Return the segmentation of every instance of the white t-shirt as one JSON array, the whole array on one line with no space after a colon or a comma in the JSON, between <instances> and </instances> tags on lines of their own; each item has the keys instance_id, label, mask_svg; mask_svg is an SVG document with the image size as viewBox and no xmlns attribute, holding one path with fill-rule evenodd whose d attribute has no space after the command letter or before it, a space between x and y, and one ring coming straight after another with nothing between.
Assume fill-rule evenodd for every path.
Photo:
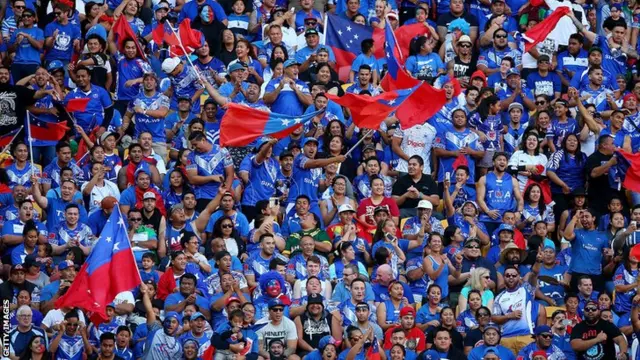
<instances>
[{"instance_id":1,"label":"white t-shirt","mask_svg":"<svg viewBox=\"0 0 640 360\"><path fill-rule=\"evenodd\" d=\"M135 305L135 299L132 292L130 291L125 291L118 294L113 301L114 304L117 305L125 303ZM128 316L126 315L118 315L116 316L115 316L117 323L121 325L125 325Z\"/></svg>"},{"instance_id":2,"label":"white t-shirt","mask_svg":"<svg viewBox=\"0 0 640 360\"><path fill-rule=\"evenodd\" d=\"M257 331L258 338L262 341L265 347L264 350L268 352L268 346L271 341L275 339L279 339L283 342L286 350L287 342L289 340L296 340L298 339L296 327L293 321L288 318L283 316L282 320L279 325L275 326L271 320L269 323Z\"/></svg>"},{"instance_id":3,"label":"white t-shirt","mask_svg":"<svg viewBox=\"0 0 640 360\"><path fill-rule=\"evenodd\" d=\"M66 313L64 313L59 309L55 309L48 312L42 321L42 325L43 325L50 329L55 325L62 323L64 321L64 317ZM83 313L81 310L77 309L78 316L80 321L87 325L87 322Z\"/></svg>"},{"instance_id":4,"label":"white t-shirt","mask_svg":"<svg viewBox=\"0 0 640 360\"><path fill-rule=\"evenodd\" d=\"M564 15L558 22L555 28L548 34L547 39L551 39L555 42L556 50L558 45L568 46L569 37L573 34L578 32L570 17ZM551 11L555 11L558 7L569 7L574 13L578 13L576 16L581 19L582 24L586 27L588 26L587 17L581 5L573 4L569 1L545 0L545 2Z\"/></svg>"},{"instance_id":5,"label":"white t-shirt","mask_svg":"<svg viewBox=\"0 0 640 360\"><path fill-rule=\"evenodd\" d=\"M548 160L546 156L541 153L536 156L529 155L521 150L518 150L513 154L509 160L508 165L509 167L513 166L540 165L545 167L541 175L546 175L546 167ZM525 186L530 178L522 175L518 175L517 178L519 183L520 191L524 191Z\"/></svg>"},{"instance_id":6,"label":"white t-shirt","mask_svg":"<svg viewBox=\"0 0 640 360\"><path fill-rule=\"evenodd\" d=\"M402 139L400 146L403 151L410 157L414 155L418 155L421 156L424 162L423 174L427 175L431 174L431 168L430 164L431 158L431 152L437 133L436 129L428 123L420 125L416 125L406 130L401 129L399 125L393 136ZM408 172L408 161L399 158L396 170L404 173Z\"/></svg>"},{"instance_id":7,"label":"white t-shirt","mask_svg":"<svg viewBox=\"0 0 640 360\"><path fill-rule=\"evenodd\" d=\"M116 184L108 180L104 180L104 186L100 187L96 185L93 188L90 195L89 208L89 214L95 211L101 209L101 201L106 197L110 196L115 197L119 202L120 198L120 192ZM89 182L82 183L81 189L82 191L85 189Z\"/></svg>"}]
</instances>

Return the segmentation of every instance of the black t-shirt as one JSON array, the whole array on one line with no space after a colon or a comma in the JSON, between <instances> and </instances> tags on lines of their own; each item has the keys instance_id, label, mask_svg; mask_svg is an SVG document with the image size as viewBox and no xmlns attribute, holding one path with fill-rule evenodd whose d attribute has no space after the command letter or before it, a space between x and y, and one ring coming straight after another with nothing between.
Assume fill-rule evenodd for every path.
<instances>
[{"instance_id":1,"label":"black t-shirt","mask_svg":"<svg viewBox=\"0 0 640 360\"><path fill-rule=\"evenodd\" d=\"M463 80L470 84L472 74L476 71L476 67L477 57L473 55L471 59L468 63L461 60L460 56L455 56L454 59L454 68L453 66L454 77L459 80Z\"/></svg>"},{"instance_id":2,"label":"black t-shirt","mask_svg":"<svg viewBox=\"0 0 640 360\"><path fill-rule=\"evenodd\" d=\"M464 346L474 348L483 344L483 336L482 332L478 327L467 332L466 336L464 339Z\"/></svg>"},{"instance_id":3,"label":"black t-shirt","mask_svg":"<svg viewBox=\"0 0 640 360\"><path fill-rule=\"evenodd\" d=\"M615 342L612 340L616 337L621 335L620 331L613 323L601 320L595 324L591 325L584 321L576 325L573 329L571 335L571 340L577 339L586 340L595 339L600 332L604 332L607 336L606 342L596 344L584 352L576 352L577 360L615 359L616 357Z\"/></svg>"},{"instance_id":4,"label":"black t-shirt","mask_svg":"<svg viewBox=\"0 0 640 360\"><path fill-rule=\"evenodd\" d=\"M613 31L613 28L617 26L621 26L626 28L626 23L623 17L618 19L619 20L615 20L611 17L606 18L603 23L603 28L604 28L610 31Z\"/></svg>"},{"instance_id":5,"label":"black t-shirt","mask_svg":"<svg viewBox=\"0 0 640 360\"><path fill-rule=\"evenodd\" d=\"M413 186L424 195L428 196L438 194L438 189L437 185L429 175L422 174L421 179L417 183L413 181L410 175L405 175L399 178L397 182L394 185L392 191L392 195L401 196L405 194L409 187ZM419 198L414 199L408 198L399 208L415 208L418 204L420 200Z\"/></svg>"},{"instance_id":6,"label":"black t-shirt","mask_svg":"<svg viewBox=\"0 0 640 360\"><path fill-rule=\"evenodd\" d=\"M463 340L464 342L462 335L454 328L450 330L449 329L450 338L451 336L452 347L460 349L463 349ZM429 344L433 345L434 343L435 328L430 331L426 332L426 343Z\"/></svg>"},{"instance_id":7,"label":"black t-shirt","mask_svg":"<svg viewBox=\"0 0 640 360\"><path fill-rule=\"evenodd\" d=\"M24 125L26 126L25 120L26 116L26 108L35 103L35 91L26 87L4 84L0 84L0 134L6 134Z\"/></svg>"},{"instance_id":8,"label":"black t-shirt","mask_svg":"<svg viewBox=\"0 0 640 360\"><path fill-rule=\"evenodd\" d=\"M589 191L588 196L590 205L601 212L606 211L606 207L611 195L614 191L609 184L608 172L598 177L592 177L591 174L592 170L604 164L611 159L612 155L605 155L596 150L593 154L588 157L585 166L585 170L588 181L589 190L593 190L597 189L597 191Z\"/></svg>"}]
</instances>

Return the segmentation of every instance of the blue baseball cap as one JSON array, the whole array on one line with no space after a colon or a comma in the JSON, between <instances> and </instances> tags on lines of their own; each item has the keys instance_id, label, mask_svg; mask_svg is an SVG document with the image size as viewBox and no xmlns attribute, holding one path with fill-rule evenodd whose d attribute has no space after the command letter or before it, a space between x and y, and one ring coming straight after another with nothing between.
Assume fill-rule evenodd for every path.
<instances>
[{"instance_id":1,"label":"blue baseball cap","mask_svg":"<svg viewBox=\"0 0 640 360\"><path fill-rule=\"evenodd\" d=\"M336 344L336 342L334 338L330 335L326 335L320 339L318 347L321 351L328 345L332 344Z\"/></svg>"},{"instance_id":2,"label":"blue baseball cap","mask_svg":"<svg viewBox=\"0 0 640 360\"><path fill-rule=\"evenodd\" d=\"M192 314L189 320L192 321L193 321L201 317L206 321L206 317L200 312L196 312Z\"/></svg>"},{"instance_id":3,"label":"blue baseball cap","mask_svg":"<svg viewBox=\"0 0 640 360\"><path fill-rule=\"evenodd\" d=\"M512 226L507 224L502 224L498 227L497 232L498 234L503 231L508 231L512 233L513 235L514 231L514 230Z\"/></svg>"},{"instance_id":4,"label":"blue baseball cap","mask_svg":"<svg viewBox=\"0 0 640 360\"><path fill-rule=\"evenodd\" d=\"M244 65L242 63L238 62L236 62L228 67L227 72L230 73L231 73L237 70L244 70L246 69Z\"/></svg>"},{"instance_id":5,"label":"blue baseball cap","mask_svg":"<svg viewBox=\"0 0 640 360\"><path fill-rule=\"evenodd\" d=\"M490 354L494 354L499 355L499 352L497 347L493 347L493 346L485 349L483 353L483 356Z\"/></svg>"},{"instance_id":6,"label":"blue baseball cap","mask_svg":"<svg viewBox=\"0 0 640 360\"><path fill-rule=\"evenodd\" d=\"M541 326L537 326L534 330L534 335L537 336L538 336L545 333L551 333L551 328L547 325L539 325Z\"/></svg>"},{"instance_id":7,"label":"blue baseball cap","mask_svg":"<svg viewBox=\"0 0 640 360\"><path fill-rule=\"evenodd\" d=\"M300 63L293 59L289 59L284 62L284 68L286 68L295 65L300 65Z\"/></svg>"},{"instance_id":8,"label":"blue baseball cap","mask_svg":"<svg viewBox=\"0 0 640 360\"><path fill-rule=\"evenodd\" d=\"M319 143L319 142L316 138L312 137L306 137L302 142L301 146L303 147L307 144L311 142L315 142L317 146Z\"/></svg>"},{"instance_id":9,"label":"blue baseball cap","mask_svg":"<svg viewBox=\"0 0 640 360\"><path fill-rule=\"evenodd\" d=\"M169 10L169 5L166 3L161 2L157 4L153 7L154 14L157 10L163 9Z\"/></svg>"},{"instance_id":10,"label":"blue baseball cap","mask_svg":"<svg viewBox=\"0 0 640 360\"><path fill-rule=\"evenodd\" d=\"M512 68L508 70L506 76L508 77L512 75L516 75L520 76L520 73L518 69L516 68Z\"/></svg>"},{"instance_id":11,"label":"blue baseball cap","mask_svg":"<svg viewBox=\"0 0 640 360\"><path fill-rule=\"evenodd\" d=\"M553 241L549 239L544 239L543 244L543 250L549 248L554 250L555 252L556 248L555 245Z\"/></svg>"},{"instance_id":12,"label":"blue baseball cap","mask_svg":"<svg viewBox=\"0 0 640 360\"><path fill-rule=\"evenodd\" d=\"M107 33L106 29L103 25L99 24L96 24L88 30L86 34L85 39L92 35L95 35L99 37L105 41L107 41Z\"/></svg>"},{"instance_id":13,"label":"blue baseball cap","mask_svg":"<svg viewBox=\"0 0 640 360\"><path fill-rule=\"evenodd\" d=\"M115 309L116 306L114 302L109 303L106 307L111 307Z\"/></svg>"},{"instance_id":14,"label":"blue baseball cap","mask_svg":"<svg viewBox=\"0 0 640 360\"><path fill-rule=\"evenodd\" d=\"M258 150L264 145L270 141L270 138L266 136L259 138L256 142L256 144L255 149Z\"/></svg>"},{"instance_id":15,"label":"blue baseball cap","mask_svg":"<svg viewBox=\"0 0 640 360\"><path fill-rule=\"evenodd\" d=\"M284 302L279 298L273 298L275 299L271 299L268 304L268 308L270 309L274 307L278 307L279 306L284 308L286 306Z\"/></svg>"},{"instance_id":16,"label":"blue baseball cap","mask_svg":"<svg viewBox=\"0 0 640 360\"><path fill-rule=\"evenodd\" d=\"M167 320L171 318L175 318L180 324L182 319L182 318L180 314L179 313L174 311L170 311L165 314L165 318L163 319Z\"/></svg>"},{"instance_id":17,"label":"blue baseball cap","mask_svg":"<svg viewBox=\"0 0 640 360\"><path fill-rule=\"evenodd\" d=\"M48 68L47 66L48 71L51 71L59 69L64 69L64 65L61 61L57 60L54 60L49 63Z\"/></svg>"}]
</instances>

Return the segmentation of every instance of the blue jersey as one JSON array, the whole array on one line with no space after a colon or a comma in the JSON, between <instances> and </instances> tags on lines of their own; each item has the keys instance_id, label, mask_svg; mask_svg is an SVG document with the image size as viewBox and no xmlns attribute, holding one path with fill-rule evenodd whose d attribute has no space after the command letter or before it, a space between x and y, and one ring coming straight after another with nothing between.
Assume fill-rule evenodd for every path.
<instances>
[{"instance_id":1,"label":"blue jersey","mask_svg":"<svg viewBox=\"0 0 640 360\"><path fill-rule=\"evenodd\" d=\"M514 102L517 103L524 104L523 97L533 100L534 98L533 93L524 83L521 89L521 93L515 97ZM496 94L500 99L502 101L507 99L511 97L513 93L513 89L508 86L506 88L498 90ZM528 111L524 111L521 118L521 123L526 123L529 119L529 115ZM503 123L508 124L510 121L508 112L502 112Z\"/></svg>"},{"instance_id":2,"label":"blue jersey","mask_svg":"<svg viewBox=\"0 0 640 360\"><path fill-rule=\"evenodd\" d=\"M539 286L543 294L555 300L559 304L564 303L565 288L561 285L554 285L547 283L543 281L539 281ZM565 265L555 265L550 269L543 266L540 267L539 276L542 275L551 277L559 281L564 281L564 274L568 271L568 267Z\"/></svg>"},{"instance_id":3,"label":"blue jersey","mask_svg":"<svg viewBox=\"0 0 640 360\"><path fill-rule=\"evenodd\" d=\"M23 169L18 169L16 163L14 163L5 168L7 175L9 179L9 187L13 188L17 185L21 185L28 189L32 188L31 176L34 171L32 167L31 161L27 161ZM34 173L39 173L40 169L36 168Z\"/></svg>"},{"instance_id":4,"label":"blue jersey","mask_svg":"<svg viewBox=\"0 0 640 360\"><path fill-rule=\"evenodd\" d=\"M92 84L88 92L84 92L79 88L72 90L65 98L65 105L72 99L90 99L86 107L85 111L76 111L72 113L80 127L88 134L94 127L103 123L105 113L105 109L112 106L112 101L109 93L102 87Z\"/></svg>"},{"instance_id":5,"label":"blue jersey","mask_svg":"<svg viewBox=\"0 0 640 360\"><path fill-rule=\"evenodd\" d=\"M226 148L222 148L217 145L213 145L213 148L207 153L200 153L196 150L192 151L188 157L188 163L187 170L196 169L199 176L220 175L225 176L225 169L229 167L233 167L233 161L230 154ZM211 182L204 184L195 186L195 192L196 198L213 199L217 194L220 183L216 182Z\"/></svg>"},{"instance_id":6,"label":"blue jersey","mask_svg":"<svg viewBox=\"0 0 640 360\"><path fill-rule=\"evenodd\" d=\"M287 84L284 86L271 106L271 110L276 113L293 116L298 116L304 114L305 107L299 99L295 91ZM279 85L283 77L279 77L271 80L266 87L265 92L270 93L274 91ZM303 81L296 79L295 82L295 86L301 93L309 95L310 93L309 88Z\"/></svg>"},{"instance_id":7,"label":"blue jersey","mask_svg":"<svg viewBox=\"0 0 640 360\"><path fill-rule=\"evenodd\" d=\"M47 197L48 202L46 210L47 216L47 229L49 233L56 233L61 226L65 221L64 215L66 206L75 202L71 201L67 202L60 198ZM79 223L86 223L88 219L87 213L84 206L79 206Z\"/></svg>"},{"instance_id":8,"label":"blue jersey","mask_svg":"<svg viewBox=\"0 0 640 360\"><path fill-rule=\"evenodd\" d=\"M610 40L606 37L598 35L594 41L594 46L598 46L602 49L603 57L601 67L606 70L612 74L626 74L628 69L627 68L627 55L618 49L611 49L608 42ZM618 89L618 87L614 87L614 90Z\"/></svg>"},{"instance_id":9,"label":"blue jersey","mask_svg":"<svg viewBox=\"0 0 640 360\"><path fill-rule=\"evenodd\" d=\"M135 84L132 86L126 86L125 83L130 80L138 79L143 77L144 73L152 71L148 63L139 58L129 59L123 56L118 59L117 66L118 70L116 80L116 99L121 100L134 100L139 94L141 90L141 84Z\"/></svg>"},{"instance_id":10,"label":"blue jersey","mask_svg":"<svg viewBox=\"0 0 640 360\"><path fill-rule=\"evenodd\" d=\"M632 148L633 152L638 152L640 149L640 131L637 129L640 128L640 112L630 115L626 116L623 125L624 134L630 136L632 144Z\"/></svg>"},{"instance_id":11,"label":"blue jersey","mask_svg":"<svg viewBox=\"0 0 640 360\"><path fill-rule=\"evenodd\" d=\"M181 97L186 97L192 99L197 91L203 89L203 87L198 80L198 76L194 69L189 66L183 66L183 70L178 75L169 77L173 91L173 95L171 99L171 110L177 110L177 99ZM191 112L194 114L200 114L200 101L194 101L192 107Z\"/></svg>"},{"instance_id":12,"label":"blue jersey","mask_svg":"<svg viewBox=\"0 0 640 360\"><path fill-rule=\"evenodd\" d=\"M500 180L494 172L488 172L486 176L485 187L486 188L485 199L487 206L490 210L498 210L500 217L494 220L484 213L480 214L479 219L485 222L502 222L501 218L505 211L515 210L516 206L516 200L514 196L513 177L505 172Z\"/></svg>"},{"instance_id":13,"label":"blue jersey","mask_svg":"<svg viewBox=\"0 0 640 360\"><path fill-rule=\"evenodd\" d=\"M571 55L568 50L563 51L557 55L557 62L556 71L564 74L565 78L571 80L572 77L570 71L574 74L584 72L588 67L588 53L585 49L581 48L576 56Z\"/></svg>"},{"instance_id":14,"label":"blue jersey","mask_svg":"<svg viewBox=\"0 0 640 360\"><path fill-rule=\"evenodd\" d=\"M453 205L456 209L461 207L467 201L476 201L477 197L476 194L476 190L475 186L471 185L465 184L458 192L453 200ZM452 194L455 190L455 185L452 184L449 189L449 193ZM451 179L452 182L456 179Z\"/></svg>"},{"instance_id":15,"label":"blue jersey","mask_svg":"<svg viewBox=\"0 0 640 360\"><path fill-rule=\"evenodd\" d=\"M55 358L62 360L79 360L83 359L85 349L83 341L82 336L79 335L71 336L64 334L61 338L56 352L55 353Z\"/></svg>"},{"instance_id":16,"label":"blue jersey","mask_svg":"<svg viewBox=\"0 0 640 360\"><path fill-rule=\"evenodd\" d=\"M49 184L52 190L61 187L61 173L60 175L61 168L58 163L57 157L52 162L43 169L42 179L41 177L40 183L45 184ZM82 169L76 165L74 161L70 161L66 166L70 167L72 170L74 178L77 179L82 178L83 174Z\"/></svg>"},{"instance_id":17,"label":"blue jersey","mask_svg":"<svg viewBox=\"0 0 640 360\"><path fill-rule=\"evenodd\" d=\"M29 64L40 65L40 50L39 50L32 46L28 39L23 38L19 45L17 44L14 61L15 64ZM25 33L30 35L35 41L44 41L44 33L41 28L35 27L29 28L19 28L13 33L9 42L13 44L16 43L16 38L18 33Z\"/></svg>"},{"instance_id":18,"label":"blue jersey","mask_svg":"<svg viewBox=\"0 0 640 360\"><path fill-rule=\"evenodd\" d=\"M46 61L50 62L54 60L59 60L66 63L72 58L75 40L81 40L81 30L79 25L69 22L65 25L60 24L56 20L46 25L44 32L44 37L46 38L53 37L53 47L46 52L45 59ZM58 33L54 39L54 33L57 29Z\"/></svg>"},{"instance_id":19,"label":"blue jersey","mask_svg":"<svg viewBox=\"0 0 640 360\"><path fill-rule=\"evenodd\" d=\"M437 53L431 53L426 55L413 55L408 58L405 64L406 70L410 72L413 77L422 80L433 80L437 76L439 72L445 70L445 66L441 59Z\"/></svg>"},{"instance_id":20,"label":"blue jersey","mask_svg":"<svg viewBox=\"0 0 640 360\"><path fill-rule=\"evenodd\" d=\"M289 190L288 201L292 204L298 196L303 194L308 196L313 204L318 202L318 191L319 181L322 174L322 169L320 168L305 169L304 167L307 161L311 160L302 153L294 158L293 167L293 173L291 186Z\"/></svg>"},{"instance_id":21,"label":"blue jersey","mask_svg":"<svg viewBox=\"0 0 640 360\"><path fill-rule=\"evenodd\" d=\"M610 247L606 232L593 231L589 231L582 229L575 229L575 238L572 242L572 260L570 266L571 273L578 273L592 275L601 274L602 266L603 249Z\"/></svg>"},{"instance_id":22,"label":"blue jersey","mask_svg":"<svg viewBox=\"0 0 640 360\"><path fill-rule=\"evenodd\" d=\"M471 124L471 126L482 132L486 135L487 140L482 143L484 149L489 150L501 151L500 140L501 135L502 137L502 118L498 115L489 115L486 119L482 120L478 118L480 121L476 123Z\"/></svg>"},{"instance_id":23,"label":"blue jersey","mask_svg":"<svg viewBox=\"0 0 640 360\"><path fill-rule=\"evenodd\" d=\"M571 80L570 86L575 88L579 90L589 87L589 83L590 83L588 75L588 68L581 72L577 72ZM603 88L610 90L618 90L619 88L614 75L605 69L603 67L603 79L602 84ZM581 93L581 97L583 96Z\"/></svg>"},{"instance_id":24,"label":"blue jersey","mask_svg":"<svg viewBox=\"0 0 640 360\"><path fill-rule=\"evenodd\" d=\"M518 359L533 359L533 353L537 351L542 350L538 348L538 344L536 342L532 342L520 350L518 354ZM556 346L552 344L552 345L543 351L546 353L546 358L549 360L565 360L565 356L562 350Z\"/></svg>"},{"instance_id":25,"label":"blue jersey","mask_svg":"<svg viewBox=\"0 0 640 360\"><path fill-rule=\"evenodd\" d=\"M464 147L468 147L474 150L484 150L483 146L480 143L478 135L466 127L463 131L448 131L444 133L438 133L434 147L441 148L450 151L455 151L463 148ZM455 157L439 157L438 182L443 182L445 173L448 172L454 173L455 169L453 169L453 164L456 159ZM475 184L475 159L469 155L465 155L470 171L470 176L467 182L469 184Z\"/></svg>"},{"instance_id":26,"label":"blue jersey","mask_svg":"<svg viewBox=\"0 0 640 360\"><path fill-rule=\"evenodd\" d=\"M266 200L275 195L276 188L276 181L280 174L280 165L274 158L267 158L260 164L256 163L256 159L253 155L250 160L249 182L246 185L242 200L242 205L255 206L256 202L260 200Z\"/></svg>"},{"instance_id":27,"label":"blue jersey","mask_svg":"<svg viewBox=\"0 0 640 360\"><path fill-rule=\"evenodd\" d=\"M250 254L243 267L243 272L245 276L254 276L256 281L258 281L260 276L265 273L269 271L269 264L272 259L277 257L286 262L288 262L288 259L279 253L275 253L271 255L268 259L264 259L261 255L261 251L255 251L251 254Z\"/></svg>"},{"instance_id":28,"label":"blue jersey","mask_svg":"<svg viewBox=\"0 0 640 360\"><path fill-rule=\"evenodd\" d=\"M528 122L523 122L525 123L521 123L518 129L514 129L509 122L506 135L504 133L504 150L507 154L511 155L518 150L522 139L522 136L528 127Z\"/></svg>"},{"instance_id":29,"label":"blue jersey","mask_svg":"<svg viewBox=\"0 0 640 360\"><path fill-rule=\"evenodd\" d=\"M213 56L212 59L207 63L202 63L200 59L194 62L194 64L207 81L211 84L216 84L215 76L224 76L226 73L226 67L223 62Z\"/></svg>"},{"instance_id":30,"label":"blue jersey","mask_svg":"<svg viewBox=\"0 0 640 360\"><path fill-rule=\"evenodd\" d=\"M515 62L515 67L521 66L522 62L522 54L519 50L506 47L504 50L498 50L494 48L490 48L486 50L482 51L478 58L477 62L477 66L483 65L490 69L498 69L504 57L508 57L512 58Z\"/></svg>"},{"instance_id":31,"label":"blue jersey","mask_svg":"<svg viewBox=\"0 0 640 360\"><path fill-rule=\"evenodd\" d=\"M213 330L206 330L199 338L193 335L192 331L190 331L180 337L180 340L184 346L184 343L188 340L194 340L199 344L198 351L198 356L201 357L207 349L212 345L210 340L213 335Z\"/></svg>"},{"instance_id":32,"label":"blue jersey","mask_svg":"<svg viewBox=\"0 0 640 360\"><path fill-rule=\"evenodd\" d=\"M557 149L560 149L562 147L562 143L565 137L571 134L578 135L581 129L577 121L572 118L568 118L566 122L561 122L557 119L553 119L549 127L548 126L546 137L552 140Z\"/></svg>"},{"instance_id":33,"label":"blue jersey","mask_svg":"<svg viewBox=\"0 0 640 360\"><path fill-rule=\"evenodd\" d=\"M578 159L576 156L566 153L561 149L552 154L547 165L547 171L553 171L562 181L566 183L572 191L577 188L583 187L585 183L584 168L586 161L586 156L584 153L580 153ZM551 191L555 194L561 194L563 189L553 182L551 182Z\"/></svg>"},{"instance_id":34,"label":"blue jersey","mask_svg":"<svg viewBox=\"0 0 640 360\"><path fill-rule=\"evenodd\" d=\"M537 71L528 75L527 80L527 87L533 91L537 95L544 94L551 98L555 98L555 93L561 93L562 84L559 75L554 72L548 72L548 74L544 76L540 75Z\"/></svg>"},{"instance_id":35,"label":"blue jersey","mask_svg":"<svg viewBox=\"0 0 640 360\"><path fill-rule=\"evenodd\" d=\"M616 291L615 298L614 306L614 310L619 313L623 313L630 312L632 307L631 301L636 294L636 289L635 287L629 291L625 292L620 292ZM614 280L614 285L626 285L635 284L638 273L638 270L627 271L622 263L618 267L615 272L613 280Z\"/></svg>"},{"instance_id":36,"label":"blue jersey","mask_svg":"<svg viewBox=\"0 0 640 360\"><path fill-rule=\"evenodd\" d=\"M473 329L477 328L479 325L477 320L469 308L463 312L459 314L456 320L456 329L459 333L463 334L467 334Z\"/></svg>"},{"instance_id":37,"label":"blue jersey","mask_svg":"<svg viewBox=\"0 0 640 360\"><path fill-rule=\"evenodd\" d=\"M533 333L533 329L538 313L538 307L535 301L535 289L530 284L525 282L514 291L509 291L505 290L498 295L494 300L493 315L506 315L515 311L520 310L522 314L521 318L517 320L511 320L502 325L502 333L504 337L523 336L528 336Z\"/></svg>"},{"instance_id":38,"label":"blue jersey","mask_svg":"<svg viewBox=\"0 0 640 360\"><path fill-rule=\"evenodd\" d=\"M68 227L67 222L62 222L59 227L58 231L55 232L55 237L48 242L58 246L62 246L73 240L77 240L84 246L90 247L92 243L91 238L93 238L93 235L89 226L83 223L78 223L76 227L72 229Z\"/></svg>"},{"instance_id":39,"label":"blue jersey","mask_svg":"<svg viewBox=\"0 0 640 360\"><path fill-rule=\"evenodd\" d=\"M153 142L164 143L166 142L166 138L164 122L164 118L157 118L142 114L135 114L135 137L138 138L142 132L150 132L152 135ZM133 113L135 113L134 107L139 107L145 110L159 110L163 108L169 109L170 101L166 95L156 91L151 97L147 96L142 92L132 101L129 104L127 111Z\"/></svg>"},{"instance_id":40,"label":"blue jersey","mask_svg":"<svg viewBox=\"0 0 640 360\"><path fill-rule=\"evenodd\" d=\"M307 261L302 253L297 253L299 254L293 256L289 261L286 272L288 276L289 275L293 276L299 280L303 280L308 278L307 268L306 270ZM320 266L321 270L317 277L322 281L329 279L329 265L327 260L323 255L316 254L321 262ZM338 263L343 264L339 260L336 264L337 265ZM337 276L337 278L342 278L342 276Z\"/></svg>"}]
</instances>

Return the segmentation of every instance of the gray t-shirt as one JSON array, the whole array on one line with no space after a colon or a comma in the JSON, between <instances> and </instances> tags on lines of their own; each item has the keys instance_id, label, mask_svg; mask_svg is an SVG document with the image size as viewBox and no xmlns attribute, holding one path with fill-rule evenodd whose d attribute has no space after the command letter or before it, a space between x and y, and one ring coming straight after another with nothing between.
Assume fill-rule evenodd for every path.
<instances>
[{"instance_id":1,"label":"gray t-shirt","mask_svg":"<svg viewBox=\"0 0 640 360\"><path fill-rule=\"evenodd\" d=\"M143 359L146 360L170 360L174 359L177 360L182 358L182 346L180 340L173 336L166 335L160 322L156 322L151 325L147 325L149 330L149 334L146 341Z\"/></svg>"}]
</instances>

